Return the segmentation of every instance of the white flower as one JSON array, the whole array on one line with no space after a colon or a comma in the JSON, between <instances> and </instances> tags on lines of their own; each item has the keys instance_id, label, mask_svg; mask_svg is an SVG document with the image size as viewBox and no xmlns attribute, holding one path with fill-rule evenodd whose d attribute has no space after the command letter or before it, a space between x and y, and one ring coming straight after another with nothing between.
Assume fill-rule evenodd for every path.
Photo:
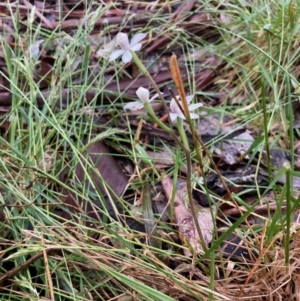
<instances>
[{"instance_id":1,"label":"white flower","mask_svg":"<svg viewBox=\"0 0 300 301\"><path fill-rule=\"evenodd\" d=\"M118 57L122 55L122 60L125 64L126 63L130 62L132 59L132 55L130 51L134 51L135 52L140 50L142 46L141 42L140 44L139 42L145 38L147 34L145 33L139 33L133 36L133 37L130 43L129 44L128 35L124 33L119 32L121 33L118 33L116 38L117 44L122 48L120 49L114 50L111 54L109 58L109 61L113 61L117 59Z\"/></svg>"},{"instance_id":2,"label":"white flower","mask_svg":"<svg viewBox=\"0 0 300 301\"><path fill-rule=\"evenodd\" d=\"M129 109L133 111L142 109L144 107L144 103L149 103L153 101L154 99L158 97L158 93L157 93L150 99L149 100L150 95L149 90L142 87L139 87L136 92L136 94L140 100L140 101L135 102L131 102L125 105L124 108L125 109Z\"/></svg>"},{"instance_id":3,"label":"white flower","mask_svg":"<svg viewBox=\"0 0 300 301\"><path fill-rule=\"evenodd\" d=\"M176 121L178 117L185 120L186 119L180 108L178 106L175 100L176 99L172 99L170 103L170 118L172 122L175 122ZM190 113L190 117L191 119L195 119L199 117L199 115L191 112L200 107L203 105L202 103L194 104L189 105L194 96L195 95L189 95L185 97L188 104L188 109ZM176 96L177 101L178 100L180 96ZM183 102L179 101L180 105L182 105L182 103Z\"/></svg>"}]
</instances>

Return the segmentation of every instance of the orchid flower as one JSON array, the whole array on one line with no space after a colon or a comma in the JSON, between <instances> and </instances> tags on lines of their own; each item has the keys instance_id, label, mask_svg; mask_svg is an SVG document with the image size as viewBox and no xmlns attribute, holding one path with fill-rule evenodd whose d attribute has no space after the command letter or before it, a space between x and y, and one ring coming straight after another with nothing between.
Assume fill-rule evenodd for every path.
<instances>
[{"instance_id":1,"label":"orchid flower","mask_svg":"<svg viewBox=\"0 0 300 301\"><path fill-rule=\"evenodd\" d=\"M143 108L145 103L151 103L154 99L158 97L158 93L156 93L151 99L150 96L149 90L142 87L139 87L136 92L136 94L140 100L141 101L131 102L129 103L124 106L124 109L129 109L133 111L135 110L139 110Z\"/></svg>"},{"instance_id":2,"label":"orchid flower","mask_svg":"<svg viewBox=\"0 0 300 301\"><path fill-rule=\"evenodd\" d=\"M170 103L170 118L172 122L175 122L176 121L178 117L184 120L186 119L182 111L178 106L175 100L176 99L172 99ZM188 109L190 113L190 118L193 119L199 118L199 115L191 112L200 107L203 105L202 103L194 104L189 105L195 95L189 95L185 97L188 104ZM183 102L179 101L179 104L182 105L182 103ZM177 101L179 97L180 96L176 96Z\"/></svg>"},{"instance_id":3,"label":"orchid flower","mask_svg":"<svg viewBox=\"0 0 300 301\"><path fill-rule=\"evenodd\" d=\"M121 33L118 33L116 38L117 44L122 48L120 49L114 50L111 54L109 58L109 61L113 61L115 60L122 55L122 60L125 64L126 63L130 62L132 59L132 55L131 51L135 52L140 50L142 46L143 45L139 42L142 40L146 37L147 33L139 33L133 36L133 37L130 43L129 44L128 35L125 33L119 32Z\"/></svg>"}]
</instances>

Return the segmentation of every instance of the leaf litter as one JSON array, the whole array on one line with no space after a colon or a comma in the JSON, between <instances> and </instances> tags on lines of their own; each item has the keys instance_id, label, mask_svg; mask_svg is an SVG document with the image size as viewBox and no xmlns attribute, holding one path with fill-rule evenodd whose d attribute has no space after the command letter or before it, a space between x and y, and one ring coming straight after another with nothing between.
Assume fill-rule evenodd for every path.
<instances>
[{"instance_id":1,"label":"leaf litter","mask_svg":"<svg viewBox=\"0 0 300 301\"><path fill-rule=\"evenodd\" d=\"M233 84L238 76L236 69L226 63L222 56L202 49L187 54L175 43L178 33L167 29L166 24L173 24L192 41L197 36L210 43L217 43L220 36L209 13L199 11L200 4L195 1L162 5L159 1L131 4L122 0L117 8L111 6L89 24L85 18L86 4L74 5L66 0L63 6L64 19L61 20L54 1L42 2L34 0L34 7L29 1L22 1L22 5L9 3L11 9L23 20L19 29L20 40L16 39L12 19L7 4L0 4L2 39L9 49L1 46L0 53L0 101L2 121L0 128L4 139L8 141L13 122L14 96L18 97L22 110L28 110L30 106L27 101L32 88L26 82L26 72L20 69L17 88L14 92L10 82L9 66L5 58L18 52L34 62L33 78L39 90L34 94L37 109L66 114L68 122L75 117L71 112L78 99L82 102L77 110L83 123L93 119L91 133L85 143L90 147L79 152L78 161L68 145L68 157L60 161L64 164L60 177L66 187L55 187L63 196L59 206L53 206L53 211L62 222L77 220L82 226L93 225L95 231L103 228L106 222L119 223L117 228L119 235L127 235L120 230L120 225L127 226L136 232L140 241L144 241L144 231L149 238L148 245L156 244L150 240L162 234L169 238L174 231L174 243L183 246L172 250L179 255L169 258L177 268L186 264L186 257L201 258L231 225L246 213L240 227L228 235L211 251L227 268L223 275L222 265L215 267L216 283L214 292L216 300L232 299L240 289L240 297L262 300L259 296L264 294L279 298L278 288L285 280L284 255L279 245L284 236L277 238L278 245L264 240L264 226L270 216L287 212L285 203L278 209L278 197L270 186L270 174L264 159L269 160L275 169L271 173L276 185L286 185L286 176L280 174L281 167L292 160L282 148L274 147L267 152L262 146L254 147L258 137L248 127L239 124L240 120L220 113L209 114L212 110L225 103L233 104L243 102L247 98L242 89ZM182 81L187 84L193 77L196 92L211 93L206 97L196 94L196 103L202 104L200 121L196 123L197 132L210 150L227 188L208 162L200 172L196 161L192 169L207 179L205 184L195 180L193 191L199 225L201 229L202 242L186 199L186 169L179 167L179 178L175 189L172 174L176 159L170 148L177 149L174 140L166 132L156 127L145 118L142 123L138 119L146 115L145 111L117 113L118 109L136 99L136 90L142 87L151 90L150 80L138 72L127 57L123 58L122 72L116 77L117 62L105 67L98 63L108 58L115 46L118 30L113 26L123 24L122 31L135 32L149 26L156 26L163 34L155 32L142 41L142 55L144 64L148 66L154 81L167 99L172 99L169 88L177 95L169 68L169 58L173 52L177 53ZM155 183L142 195L136 183L142 179L140 174L127 174L122 167L126 163L134 171L136 162L132 159L127 161L123 158L130 148L126 139L130 133L135 133L134 142L142 144L150 162L139 160L140 173L156 169L171 176L149 181ZM202 287L209 287L204 266L189 264L184 278L193 280L186 286L201 282ZM78 26L85 28L92 27L85 43L79 44L76 59L61 55L75 40ZM39 38L34 41L26 40L25 34L31 22L46 30L61 29L55 32L52 39ZM37 159L38 167L46 172L57 167L52 162L61 158L57 151L51 151L51 156L46 152ZM158 280L159 290L170 296L182 295L182 290L161 279L159 275L152 274L153 279ZM256 289L255 284L260 284L260 272L254 268L247 275L244 270L248 266L258 267L263 253L267 259L265 286ZM0 210L1 223L9 223L9 213L14 207L23 210L15 196L10 203L5 202ZM142 204L148 192L153 204L147 215L133 215L134 204ZM291 245L291 270L289 274L294 273L293 283L297 283L297 233ZM124 134L100 141L93 141L94 136L113 127L124 130ZM18 176L23 183L37 176L39 172L33 169L30 176L21 168ZM168 113L160 103L150 103L156 114L161 117ZM0 283L16 275L21 271L7 269L0 277ZM153 19L151 13L157 9L165 19L165 24ZM231 19L226 13L221 13L219 22L230 26ZM70 72L64 80L56 69L58 64ZM231 202L227 189L242 200L238 205ZM285 284L285 294L291 298L297 294L299 287L288 293L290 286ZM292 184L295 189L295 204L300 181L296 175ZM30 122L25 118L20 125L21 132L28 129ZM78 71L84 67L89 75L87 83ZM143 270L140 275L134 271L128 274L138 280L142 279ZM195 142L187 128L187 139L192 147ZM17 168L8 166L6 178ZM7 244L3 242L1 246L3 254L7 252ZM90 48L88 61L84 60L88 44ZM97 240L112 243L100 234ZM151 287L156 287L149 279L142 280ZM199 290L199 298L206 298L206 292ZM176 298L182 300L192 300L189 295ZM186 66L193 62L193 74ZM167 244L161 248L172 249L172 244ZM52 163L44 169L46 159ZM84 92L80 85L90 86ZM295 222L300 215L296 211L294 217ZM51 182L51 178L46 176L43 181ZM261 227L261 232L257 235L256 227ZM160 223L164 223L169 226L166 230ZM103 78L97 77L98 73L103 73ZM113 140L118 139L124 143L117 143ZM76 141L76 133L71 137ZM61 82L59 89L54 88ZM135 202L138 197L142 202Z\"/></svg>"}]
</instances>

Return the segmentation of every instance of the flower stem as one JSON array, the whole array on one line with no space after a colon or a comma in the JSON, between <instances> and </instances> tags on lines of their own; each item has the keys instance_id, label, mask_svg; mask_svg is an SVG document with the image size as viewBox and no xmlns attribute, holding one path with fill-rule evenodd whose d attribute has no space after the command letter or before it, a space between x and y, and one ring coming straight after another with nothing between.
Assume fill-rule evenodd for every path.
<instances>
[{"instance_id":1,"label":"flower stem","mask_svg":"<svg viewBox=\"0 0 300 301\"><path fill-rule=\"evenodd\" d=\"M183 144L188 151L190 150L189 144L186 133L185 133L183 125L183 119L179 118L177 118L177 126L179 133L180 136L183 143Z\"/></svg>"},{"instance_id":2,"label":"flower stem","mask_svg":"<svg viewBox=\"0 0 300 301\"><path fill-rule=\"evenodd\" d=\"M148 115L151 119L152 121L158 125L164 130L168 133L171 133L172 131L172 129L165 125L155 114L150 104L145 102L144 105L144 107Z\"/></svg>"}]
</instances>

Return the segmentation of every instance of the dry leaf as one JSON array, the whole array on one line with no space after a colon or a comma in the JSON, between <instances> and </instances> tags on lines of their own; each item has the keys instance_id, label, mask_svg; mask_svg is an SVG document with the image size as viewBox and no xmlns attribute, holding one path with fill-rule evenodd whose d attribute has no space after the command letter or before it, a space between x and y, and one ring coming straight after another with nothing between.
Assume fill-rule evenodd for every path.
<instances>
[{"instance_id":1,"label":"dry leaf","mask_svg":"<svg viewBox=\"0 0 300 301\"><path fill-rule=\"evenodd\" d=\"M176 193L174 201L174 215L176 224L180 233L180 237L184 245L188 245L191 250L185 248L184 252L186 256L191 256L195 253L198 254L202 254L203 250L193 217L190 210L186 208L184 203L182 194ZM211 242L213 235L213 229L214 227L212 218L211 213L209 208L201 208L197 213L197 218L201 231L204 241L203 243L207 246ZM171 199L173 182L170 178L165 177L162 181L162 185L166 195L168 199Z\"/></svg>"}]
</instances>

